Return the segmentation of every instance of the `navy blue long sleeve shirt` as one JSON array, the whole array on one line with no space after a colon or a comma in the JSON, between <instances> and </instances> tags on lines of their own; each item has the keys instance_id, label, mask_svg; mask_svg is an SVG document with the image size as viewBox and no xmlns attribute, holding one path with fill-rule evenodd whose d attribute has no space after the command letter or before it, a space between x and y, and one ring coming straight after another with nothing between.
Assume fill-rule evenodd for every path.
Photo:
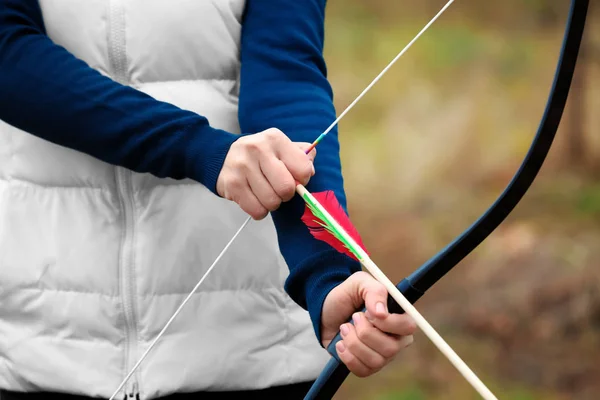
<instances>
[{"instance_id":1,"label":"navy blue long sleeve shirt","mask_svg":"<svg viewBox=\"0 0 600 400\"><path fill-rule=\"evenodd\" d=\"M0 0L0 119L45 140L86 153L106 162L139 172L177 179L190 178L204 185L216 194L216 182L229 148L239 136L210 126L205 117L153 98L133 88L122 85L104 76L53 42L46 34L38 0ZM281 0L277 2L247 0L242 27L239 123L244 134L252 134L273 127L280 129L294 141L312 142L336 117L323 54L325 0ZM284 287L293 300L309 312L319 341L322 303L330 290L361 268L358 263L312 237L300 218L305 203L297 196L272 213L282 254L291 271ZM346 204L340 161L337 131L335 128L320 144L315 162L316 172L307 187L310 191L333 190L344 208Z\"/></svg>"}]
</instances>

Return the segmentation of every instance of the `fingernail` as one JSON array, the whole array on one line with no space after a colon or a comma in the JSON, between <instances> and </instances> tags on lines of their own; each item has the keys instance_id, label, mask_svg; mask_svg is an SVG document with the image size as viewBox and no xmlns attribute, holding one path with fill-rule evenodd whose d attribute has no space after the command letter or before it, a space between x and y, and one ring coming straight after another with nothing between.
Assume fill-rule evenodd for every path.
<instances>
[{"instance_id":1,"label":"fingernail","mask_svg":"<svg viewBox=\"0 0 600 400\"><path fill-rule=\"evenodd\" d=\"M368 310L366 311L365 312L365 317L369 322L373 322L374 320L372 316Z\"/></svg>"},{"instance_id":2,"label":"fingernail","mask_svg":"<svg viewBox=\"0 0 600 400\"><path fill-rule=\"evenodd\" d=\"M342 324L344 325L341 325L340 329L342 336L346 336L349 332L349 330L347 326L345 325L347 324Z\"/></svg>"},{"instance_id":3,"label":"fingernail","mask_svg":"<svg viewBox=\"0 0 600 400\"><path fill-rule=\"evenodd\" d=\"M376 304L376 311L381 314L384 314L385 312L385 307L383 303L380 302Z\"/></svg>"},{"instance_id":4,"label":"fingernail","mask_svg":"<svg viewBox=\"0 0 600 400\"><path fill-rule=\"evenodd\" d=\"M353 317L354 324L356 325L360 320L360 314L358 313L354 313L352 319Z\"/></svg>"},{"instance_id":5,"label":"fingernail","mask_svg":"<svg viewBox=\"0 0 600 400\"><path fill-rule=\"evenodd\" d=\"M344 352L346 348L344 343L342 342L344 341L340 341L336 344L337 350L337 352L340 353Z\"/></svg>"},{"instance_id":6,"label":"fingernail","mask_svg":"<svg viewBox=\"0 0 600 400\"><path fill-rule=\"evenodd\" d=\"M313 164L312 166L312 174L314 177L315 173L315 169Z\"/></svg>"}]
</instances>

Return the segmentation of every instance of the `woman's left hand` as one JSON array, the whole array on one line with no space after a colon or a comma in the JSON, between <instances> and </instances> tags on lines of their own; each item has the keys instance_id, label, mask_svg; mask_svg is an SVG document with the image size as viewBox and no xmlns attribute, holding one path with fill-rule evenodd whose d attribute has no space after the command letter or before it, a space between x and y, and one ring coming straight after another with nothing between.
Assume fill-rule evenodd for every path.
<instances>
[{"instance_id":1,"label":"woman's left hand","mask_svg":"<svg viewBox=\"0 0 600 400\"><path fill-rule=\"evenodd\" d=\"M333 289L326 298L323 305L321 323L321 334L323 345L327 346L340 330L343 338L336 345L336 349L340 358L352 373L359 377L367 377L379 371L391 361L403 349L412 344L416 325L413 319L405 314L390 314L387 309L387 300L388 294L384 286L367 273L362 271L353 274L345 281ZM354 311L366 305L366 313ZM347 322L352 315L354 325Z\"/></svg>"}]
</instances>

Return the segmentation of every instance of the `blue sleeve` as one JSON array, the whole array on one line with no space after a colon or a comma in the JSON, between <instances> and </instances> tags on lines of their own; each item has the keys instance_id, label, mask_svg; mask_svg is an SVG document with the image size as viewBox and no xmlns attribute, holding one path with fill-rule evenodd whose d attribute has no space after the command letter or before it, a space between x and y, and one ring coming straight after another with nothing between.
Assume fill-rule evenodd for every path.
<instances>
[{"instance_id":1,"label":"blue sleeve","mask_svg":"<svg viewBox=\"0 0 600 400\"><path fill-rule=\"evenodd\" d=\"M45 32L41 11L37 0L0 0L0 120L51 142L83 152L109 163L126 167L137 172L148 172L160 177L170 177L175 179L192 178L216 193L216 181L229 147L240 136L210 127L206 118L153 98L137 90L120 84L102 75L61 47L53 43Z\"/></svg>"},{"instance_id":2,"label":"blue sleeve","mask_svg":"<svg viewBox=\"0 0 600 400\"><path fill-rule=\"evenodd\" d=\"M294 141L312 142L336 119L331 87L328 81L323 53L324 36L325 0L279 0L275 2L264 0L247 0L242 32L241 58L242 62L239 111L241 130L254 132L273 127L280 129ZM309 311L317 337L320 343L320 321L323 302L329 291L361 268L358 262L338 252L325 243L314 239L300 219L304 209L304 201L296 195L293 200L284 204L272 214L277 231L281 251L290 269L285 288L294 301ZM337 127L318 145L315 166L316 172L306 188L313 193L332 189L346 211L346 199L343 184Z\"/></svg>"}]
</instances>

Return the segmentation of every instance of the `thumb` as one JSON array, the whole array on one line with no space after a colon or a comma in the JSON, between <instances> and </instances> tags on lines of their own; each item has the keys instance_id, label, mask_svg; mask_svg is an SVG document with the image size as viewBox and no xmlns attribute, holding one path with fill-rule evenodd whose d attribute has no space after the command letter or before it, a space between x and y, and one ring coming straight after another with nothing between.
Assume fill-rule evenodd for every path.
<instances>
[{"instance_id":1,"label":"thumb","mask_svg":"<svg viewBox=\"0 0 600 400\"><path fill-rule=\"evenodd\" d=\"M361 295L364 301L368 314L378 319L382 319L388 316L387 302L388 294L385 286L370 275L366 276L361 284Z\"/></svg>"}]
</instances>

